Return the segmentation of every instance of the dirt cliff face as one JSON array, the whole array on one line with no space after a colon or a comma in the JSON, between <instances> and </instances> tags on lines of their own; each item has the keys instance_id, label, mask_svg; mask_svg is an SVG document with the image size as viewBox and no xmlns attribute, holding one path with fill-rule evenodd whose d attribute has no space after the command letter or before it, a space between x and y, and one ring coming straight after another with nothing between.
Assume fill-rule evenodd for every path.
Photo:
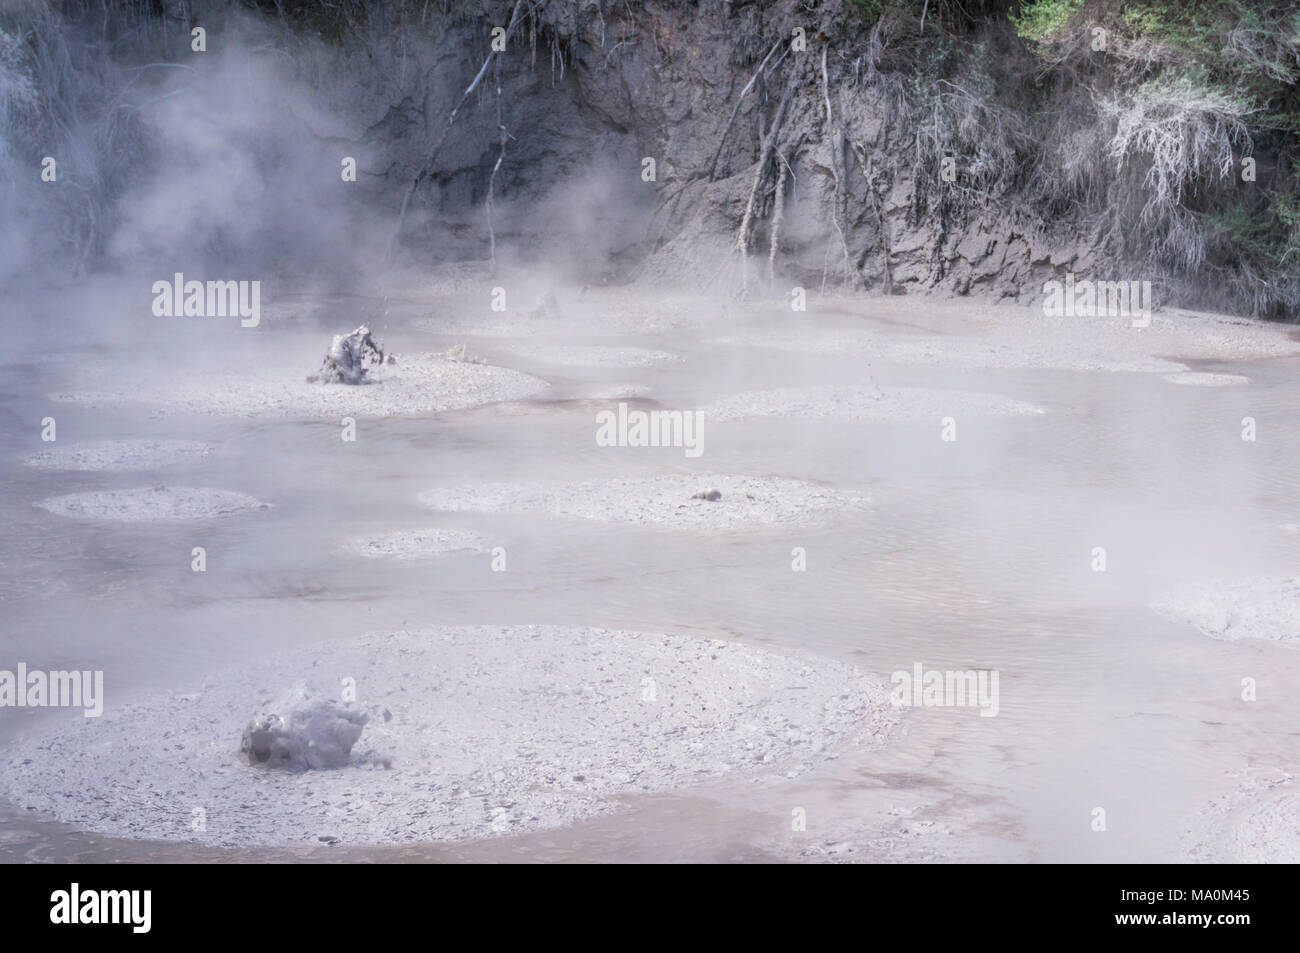
<instances>
[{"instance_id":1,"label":"dirt cliff face","mask_svg":"<svg viewBox=\"0 0 1300 953\"><path fill-rule=\"evenodd\" d=\"M249 262L287 281L304 270L355 283L380 261L542 264L578 282L647 281L785 296L792 288L1039 298L1045 282L1071 272L1104 281L1151 280L1164 301L1283 315L1300 297L1292 246L1300 243L1300 213L1276 197L1300 195L1288 172L1287 138L1274 130L1246 185L1236 169L1256 147L1246 120L1260 103L1186 88L1183 54L1142 42L1093 51L1083 21L1061 29L1049 56L1030 46L1007 17L1010 0L919 3L870 0L585 0L527 3L516 0L340 0L328 7L302 0L236 5L224 1L123 6L116 21L75 0L59 7L11 0L28 12L11 22L0 12L0 178L15 185L5 231L31 262L76 259L71 270L144 268L168 274L178 257L210 267ZM33 184L30 168L57 152L70 189ZM357 181L338 189L342 157L356 157ZM194 54L189 34L200 23L209 33L208 53ZM1263 231L1257 220L1270 200L1277 206Z\"/></svg>"},{"instance_id":2,"label":"dirt cliff face","mask_svg":"<svg viewBox=\"0 0 1300 953\"><path fill-rule=\"evenodd\" d=\"M864 288L898 294L930 289L1015 295L1082 258L1074 244L1048 241L1034 222L972 208L938 210L917 197L944 185L942 168L918 167L914 129L897 115L888 84L872 83L871 42L880 42L851 4L669 2L629 5L591 0L520 13L503 51L492 56L491 27L510 28L514 3L483 3L487 15L461 23L416 55L420 64L404 87L388 85L386 111L368 127L391 147L384 202L406 201L399 247L416 258L482 259L491 253L484 204L492 191L495 243L538 258L573 251L582 280L646 279L787 292L790 286ZM367 56L376 77L395 74L399 50L391 43ZM447 129L447 119L482 69L483 77Z\"/></svg>"}]
</instances>

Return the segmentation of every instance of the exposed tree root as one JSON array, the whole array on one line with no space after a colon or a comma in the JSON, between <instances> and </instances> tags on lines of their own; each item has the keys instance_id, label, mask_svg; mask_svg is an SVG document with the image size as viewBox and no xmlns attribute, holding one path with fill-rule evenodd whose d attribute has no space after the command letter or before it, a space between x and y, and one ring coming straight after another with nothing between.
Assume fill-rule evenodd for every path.
<instances>
[{"instance_id":1,"label":"exposed tree root","mask_svg":"<svg viewBox=\"0 0 1300 953\"><path fill-rule=\"evenodd\" d=\"M741 256L742 280L741 294L747 293L748 277L748 259L756 198L765 180L778 136L801 72L798 68L792 68L789 81L763 142L752 185L738 232L735 245Z\"/></svg>"},{"instance_id":2,"label":"exposed tree root","mask_svg":"<svg viewBox=\"0 0 1300 953\"><path fill-rule=\"evenodd\" d=\"M854 152L876 220L884 271L884 289L886 294L892 294L892 253L883 209L872 179L872 160L867 154L865 147L858 141L850 139L850 145Z\"/></svg>"},{"instance_id":3,"label":"exposed tree root","mask_svg":"<svg viewBox=\"0 0 1300 953\"><path fill-rule=\"evenodd\" d=\"M827 133L830 143L832 175L834 182L834 206L832 214L832 223L839 238L843 257L845 280L850 280L850 258L844 224L845 192L840 167L843 151L844 136L835 121L829 93L829 85L827 63L827 47L823 46L821 60L822 91L825 108Z\"/></svg>"},{"instance_id":4,"label":"exposed tree root","mask_svg":"<svg viewBox=\"0 0 1300 953\"><path fill-rule=\"evenodd\" d=\"M769 289L774 281L775 262L779 247L779 232L784 219L785 193L785 185L787 176L793 174L789 164L778 151L777 155L780 165L780 171L775 189L774 206L770 230L767 278Z\"/></svg>"},{"instance_id":5,"label":"exposed tree root","mask_svg":"<svg viewBox=\"0 0 1300 953\"><path fill-rule=\"evenodd\" d=\"M485 206L489 237L489 274L495 276L496 272L495 235L493 223L493 204L495 181L496 176L502 164L508 139L513 138L508 132L504 124L501 97L502 93L498 65L497 88L497 110L498 128L500 132L500 150L490 176Z\"/></svg>"},{"instance_id":6,"label":"exposed tree root","mask_svg":"<svg viewBox=\"0 0 1300 953\"><path fill-rule=\"evenodd\" d=\"M763 73L767 63L784 41L778 41L771 49L738 97L708 169L707 178L710 182L714 181L717 165L728 136L745 97L758 79Z\"/></svg>"},{"instance_id":7,"label":"exposed tree root","mask_svg":"<svg viewBox=\"0 0 1300 953\"><path fill-rule=\"evenodd\" d=\"M447 122L432 149L426 165L413 180L404 197L400 210L396 229L390 242L389 255L390 261L395 252L398 241L403 232L406 218L410 203L415 193L424 180L432 176L435 162L461 108L483 79L492 63L496 60L498 54L496 50L491 50L479 71L463 93L450 113ZM525 0L517 0L504 36L506 45L521 20L521 12L524 8Z\"/></svg>"}]
</instances>

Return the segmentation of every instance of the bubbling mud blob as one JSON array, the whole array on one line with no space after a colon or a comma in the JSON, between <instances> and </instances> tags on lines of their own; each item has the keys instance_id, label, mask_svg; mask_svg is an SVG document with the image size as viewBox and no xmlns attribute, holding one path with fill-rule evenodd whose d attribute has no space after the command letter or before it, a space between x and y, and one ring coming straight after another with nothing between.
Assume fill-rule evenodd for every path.
<instances>
[{"instance_id":1,"label":"bubbling mud blob","mask_svg":"<svg viewBox=\"0 0 1300 953\"><path fill-rule=\"evenodd\" d=\"M263 764L271 769L301 771L346 767L350 762L351 753L368 720L368 715L331 698L315 695L303 685L293 687L255 716L246 727L241 739L240 750L252 764Z\"/></svg>"},{"instance_id":2,"label":"bubbling mud blob","mask_svg":"<svg viewBox=\"0 0 1300 953\"><path fill-rule=\"evenodd\" d=\"M200 442L185 440L118 440L54 447L33 453L24 458L25 465L40 469L86 471L113 471L150 470L192 462L204 458L212 452L212 447Z\"/></svg>"},{"instance_id":3,"label":"bubbling mud blob","mask_svg":"<svg viewBox=\"0 0 1300 953\"><path fill-rule=\"evenodd\" d=\"M964 415L1003 416L1029 416L1045 413L1042 409L1032 404L996 395L924 388L897 388L821 386L746 392L727 396L700 410L706 420L724 421L752 417L829 418L853 420L893 420Z\"/></svg>"},{"instance_id":4,"label":"bubbling mud blob","mask_svg":"<svg viewBox=\"0 0 1300 953\"><path fill-rule=\"evenodd\" d=\"M162 695L110 706L100 718L66 717L52 733L20 740L0 758L0 793L20 806L45 812L78 827L114 836L207 842L223 846L402 843L467 839L555 827L616 808L620 796L679 789L740 770L798 776L853 746L880 744L897 720L884 681L839 663L725 642L658 634L547 626L482 626L378 633L263 657L244 668L210 677L199 693ZM310 697L339 697L340 683L355 685L356 699L346 707L367 720L340 768L294 772L269 769L239 750L251 713L274 708L286 685ZM204 807L207 830L192 830L192 807Z\"/></svg>"},{"instance_id":5,"label":"bubbling mud blob","mask_svg":"<svg viewBox=\"0 0 1300 953\"><path fill-rule=\"evenodd\" d=\"M702 474L698 476L667 476L550 483L512 482L460 484L439 487L420 494L420 503L435 510L506 513L535 513L681 530L724 530L781 525L811 523L870 502L867 497L842 492L828 486L784 478ZM699 496L710 490L717 490L717 498Z\"/></svg>"},{"instance_id":6,"label":"bubbling mud blob","mask_svg":"<svg viewBox=\"0 0 1300 953\"><path fill-rule=\"evenodd\" d=\"M1265 578L1243 580L1214 580L1177 587L1164 597L1151 604L1151 608L1162 617L1192 626L1209 637L1222 640L1257 639L1275 641L1294 647L1300 647L1300 578Z\"/></svg>"},{"instance_id":7,"label":"bubbling mud blob","mask_svg":"<svg viewBox=\"0 0 1300 953\"><path fill-rule=\"evenodd\" d=\"M69 518L96 521L131 522L205 519L228 516L251 510L267 508L271 506L243 493L204 487L178 487L157 486L115 490L74 493L44 500L36 505L52 513Z\"/></svg>"}]
</instances>

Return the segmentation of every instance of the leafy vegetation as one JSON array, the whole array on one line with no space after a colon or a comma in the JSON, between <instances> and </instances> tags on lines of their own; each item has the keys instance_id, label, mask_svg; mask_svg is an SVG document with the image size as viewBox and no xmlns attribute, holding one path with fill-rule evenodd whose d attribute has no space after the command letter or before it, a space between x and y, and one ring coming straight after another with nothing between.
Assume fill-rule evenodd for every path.
<instances>
[{"instance_id":1,"label":"leafy vegetation","mask_svg":"<svg viewBox=\"0 0 1300 953\"><path fill-rule=\"evenodd\" d=\"M1225 307L1244 300L1255 311L1279 315L1300 310L1297 228L1300 197L1300 6L1293 0L1268 5L1230 0L1028 0L1010 19L1058 91L1067 87L1088 89L1095 116L1072 115L1071 122L1090 125L1092 140L1104 139L1114 176L1102 193L1082 194L1080 211L1091 214L1115 253L1141 256L1146 267L1204 285Z\"/></svg>"},{"instance_id":2,"label":"leafy vegetation","mask_svg":"<svg viewBox=\"0 0 1300 953\"><path fill-rule=\"evenodd\" d=\"M1019 14L1012 13L1011 18L1019 34L1026 39L1037 41L1059 34L1075 15L1083 9L1083 0L1038 0L1022 6Z\"/></svg>"}]
</instances>

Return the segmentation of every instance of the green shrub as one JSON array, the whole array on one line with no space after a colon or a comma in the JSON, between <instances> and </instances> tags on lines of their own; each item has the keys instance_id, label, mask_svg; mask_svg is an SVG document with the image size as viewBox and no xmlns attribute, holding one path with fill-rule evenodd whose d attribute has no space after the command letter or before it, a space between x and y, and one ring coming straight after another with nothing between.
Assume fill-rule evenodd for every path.
<instances>
[{"instance_id":1,"label":"green shrub","mask_svg":"<svg viewBox=\"0 0 1300 953\"><path fill-rule=\"evenodd\" d=\"M1011 19L1021 37L1034 41L1043 40L1057 35L1077 13L1083 9L1084 0L1031 0L1021 5L1019 15L1012 14Z\"/></svg>"}]
</instances>

